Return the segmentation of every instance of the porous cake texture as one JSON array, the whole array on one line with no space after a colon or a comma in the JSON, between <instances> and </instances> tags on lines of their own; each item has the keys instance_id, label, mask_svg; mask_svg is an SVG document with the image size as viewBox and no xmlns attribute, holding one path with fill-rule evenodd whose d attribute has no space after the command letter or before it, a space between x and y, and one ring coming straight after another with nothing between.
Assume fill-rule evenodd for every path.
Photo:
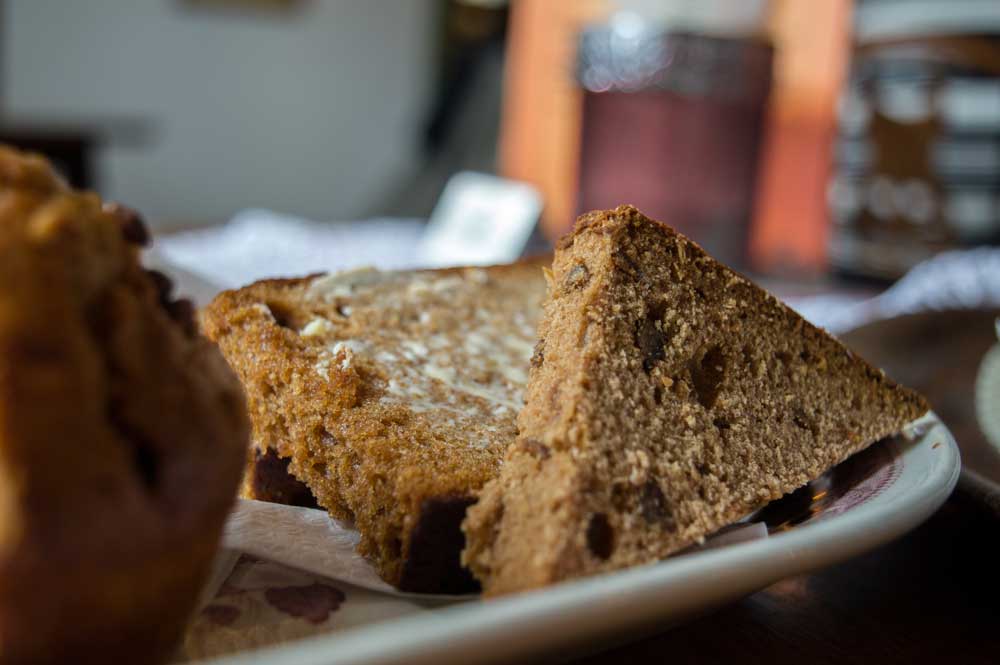
<instances>
[{"instance_id":1,"label":"porous cake texture","mask_svg":"<svg viewBox=\"0 0 1000 665\"><path fill-rule=\"evenodd\" d=\"M366 269L301 279L266 281L220 295L204 312L204 327L241 378L247 394L255 444L243 489L244 496L308 506L313 500L337 518L353 522L361 535L359 550L373 561L383 578L406 591L464 592L477 586L458 561L464 540L459 526L476 490L497 474L504 450L514 441L545 285L541 261L506 266L393 272Z\"/></svg>"},{"instance_id":2,"label":"porous cake texture","mask_svg":"<svg viewBox=\"0 0 1000 665\"><path fill-rule=\"evenodd\" d=\"M499 478L487 484L463 525L468 544L462 558L491 595L533 588L571 578L651 562L698 542L714 531L814 479L850 455L895 432L928 410L922 397L898 385L753 283L709 257L700 247L663 224L647 218L631 206L584 215L557 249L523 410L519 417L519 437L509 450Z\"/></svg>"}]
</instances>

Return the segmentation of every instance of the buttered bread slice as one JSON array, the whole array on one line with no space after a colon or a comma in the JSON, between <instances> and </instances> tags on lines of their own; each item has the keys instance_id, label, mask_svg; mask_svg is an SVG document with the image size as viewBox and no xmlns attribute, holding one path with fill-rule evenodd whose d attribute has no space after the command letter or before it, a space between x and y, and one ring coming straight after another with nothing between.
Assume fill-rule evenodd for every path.
<instances>
[{"instance_id":1,"label":"buttered bread slice","mask_svg":"<svg viewBox=\"0 0 1000 665\"><path fill-rule=\"evenodd\" d=\"M268 280L222 294L205 310L202 323L244 383L255 439L243 488L244 497L306 505L317 504L339 519L353 521L361 535L359 551L372 560L385 580L407 591L460 592L476 588L473 579L460 567L459 556L464 540L459 526L476 491L497 474L504 450L517 437L516 417L521 407L545 286L541 267L548 262L525 262L506 266L420 271L382 272L372 269L298 279Z\"/></svg>"}]
</instances>

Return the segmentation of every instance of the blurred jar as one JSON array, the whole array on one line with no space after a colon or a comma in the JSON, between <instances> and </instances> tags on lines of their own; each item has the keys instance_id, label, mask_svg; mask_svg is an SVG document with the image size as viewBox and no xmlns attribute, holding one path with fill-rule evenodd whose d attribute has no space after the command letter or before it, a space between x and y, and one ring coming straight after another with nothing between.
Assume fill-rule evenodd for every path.
<instances>
[{"instance_id":1,"label":"blurred jar","mask_svg":"<svg viewBox=\"0 0 1000 665\"><path fill-rule=\"evenodd\" d=\"M773 54L771 44L758 33L766 13L765 2L717 2L676 2L642 3L646 13L618 12L606 23L588 28L581 36L578 55L578 80L583 90L582 134L579 171L578 208L580 212L631 203L653 217L670 223L722 260L738 266L745 260L766 101L770 90Z\"/></svg>"},{"instance_id":2,"label":"blurred jar","mask_svg":"<svg viewBox=\"0 0 1000 665\"><path fill-rule=\"evenodd\" d=\"M942 250L1000 242L1000 4L992 0L953 0L945 3L914 0L865 0L856 7L854 44L850 79L841 102L838 137L835 146L834 173L827 192L833 223L829 245L830 265L841 274L889 280L897 278L918 262Z\"/></svg>"}]
</instances>

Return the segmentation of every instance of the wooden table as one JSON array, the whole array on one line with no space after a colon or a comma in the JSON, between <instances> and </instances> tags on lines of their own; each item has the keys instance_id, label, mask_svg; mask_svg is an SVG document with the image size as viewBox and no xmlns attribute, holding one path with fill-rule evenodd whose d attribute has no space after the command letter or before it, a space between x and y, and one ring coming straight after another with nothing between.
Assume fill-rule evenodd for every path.
<instances>
[{"instance_id":1,"label":"wooden table","mask_svg":"<svg viewBox=\"0 0 1000 665\"><path fill-rule=\"evenodd\" d=\"M781 581L735 604L642 641L575 661L580 665L612 663L728 663L747 662L828 664L865 663L1000 663L1000 576L997 565L1000 548L1000 518L958 492L924 525L891 544L820 572Z\"/></svg>"}]
</instances>

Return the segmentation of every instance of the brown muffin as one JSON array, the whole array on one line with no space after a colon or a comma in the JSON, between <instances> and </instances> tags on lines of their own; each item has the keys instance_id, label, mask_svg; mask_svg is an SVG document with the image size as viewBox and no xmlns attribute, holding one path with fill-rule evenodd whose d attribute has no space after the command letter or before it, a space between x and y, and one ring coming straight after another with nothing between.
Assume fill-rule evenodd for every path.
<instances>
[{"instance_id":1,"label":"brown muffin","mask_svg":"<svg viewBox=\"0 0 1000 665\"><path fill-rule=\"evenodd\" d=\"M501 594L652 561L679 550L815 478L850 455L895 432L928 409L920 395L899 386L751 282L707 256L701 248L663 224L648 219L629 205L585 215L557 250L516 444L509 449L499 478L486 486L463 526L469 543L463 557L489 594Z\"/></svg>"},{"instance_id":2,"label":"brown muffin","mask_svg":"<svg viewBox=\"0 0 1000 665\"><path fill-rule=\"evenodd\" d=\"M361 535L359 551L372 560L385 580L407 591L461 593L477 588L470 575L459 566L464 540L459 526L476 490L497 474L504 450L514 439L544 289L543 262L526 262L507 266L418 271L382 272L372 269L300 279L263 281L219 296L204 312L205 326L245 385L253 424L254 449L242 491L247 497L306 505L314 500L337 518L353 521Z\"/></svg>"},{"instance_id":3,"label":"brown muffin","mask_svg":"<svg viewBox=\"0 0 1000 665\"><path fill-rule=\"evenodd\" d=\"M71 191L43 159L0 146L0 661L7 663L157 663L167 659L178 641L207 574L240 477L249 433L239 384L216 349L196 332L190 302L170 300L165 277L144 271L139 262L140 245L149 239L137 215L118 206L103 206L96 194Z\"/></svg>"}]
</instances>

